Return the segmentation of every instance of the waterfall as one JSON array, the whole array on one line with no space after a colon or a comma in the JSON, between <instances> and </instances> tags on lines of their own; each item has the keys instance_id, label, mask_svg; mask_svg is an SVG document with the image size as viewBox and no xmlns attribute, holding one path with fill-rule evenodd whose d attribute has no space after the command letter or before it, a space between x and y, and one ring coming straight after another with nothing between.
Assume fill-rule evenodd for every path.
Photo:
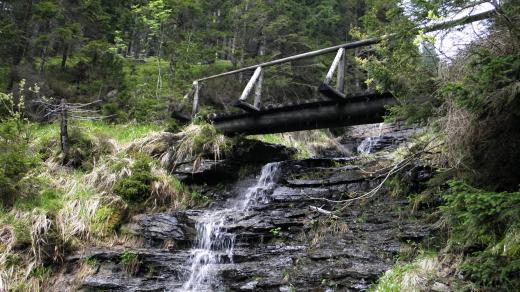
<instances>
[{"instance_id":1,"label":"waterfall","mask_svg":"<svg viewBox=\"0 0 520 292\"><path fill-rule=\"evenodd\" d=\"M189 275L186 281L183 285L181 291L212 291L211 286L218 283L219 279L217 273L219 264L233 263L233 251L236 235L227 232L225 227L235 221L237 215L246 212L257 202L266 202L268 193L274 188L280 163L271 163L263 166L260 177L255 185L247 189L247 191L235 199L230 202L229 207L219 210L214 210L204 213L199 220L196 225L197 234L194 246L190 251L190 266Z\"/></svg>"},{"instance_id":2,"label":"waterfall","mask_svg":"<svg viewBox=\"0 0 520 292\"><path fill-rule=\"evenodd\" d=\"M379 125L378 134L377 136L369 137L365 139L358 145L357 150L358 153L369 154L372 152L375 145L380 142L382 134L382 131L384 123L380 123Z\"/></svg>"}]
</instances>

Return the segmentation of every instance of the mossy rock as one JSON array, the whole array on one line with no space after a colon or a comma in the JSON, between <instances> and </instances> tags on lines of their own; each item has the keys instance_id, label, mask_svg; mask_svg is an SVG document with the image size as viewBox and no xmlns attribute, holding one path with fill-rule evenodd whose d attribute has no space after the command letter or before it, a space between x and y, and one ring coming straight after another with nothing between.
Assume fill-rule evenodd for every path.
<instances>
[{"instance_id":1,"label":"mossy rock","mask_svg":"<svg viewBox=\"0 0 520 292\"><path fill-rule=\"evenodd\" d=\"M97 210L93 219L92 226L93 232L97 235L103 237L107 236L115 232L119 227L122 223L127 213L127 207L125 203L119 200L113 202L109 205L105 205L101 207Z\"/></svg>"}]
</instances>

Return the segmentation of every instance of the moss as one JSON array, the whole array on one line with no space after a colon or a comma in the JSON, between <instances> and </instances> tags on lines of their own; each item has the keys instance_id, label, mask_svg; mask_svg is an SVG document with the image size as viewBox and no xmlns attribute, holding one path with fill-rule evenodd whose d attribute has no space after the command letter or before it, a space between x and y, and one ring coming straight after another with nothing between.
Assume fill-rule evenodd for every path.
<instances>
[{"instance_id":1,"label":"moss","mask_svg":"<svg viewBox=\"0 0 520 292\"><path fill-rule=\"evenodd\" d=\"M150 187L155 178L151 172L151 159L141 155L134 163L131 168L131 175L123 178L118 181L114 187L113 192L123 198L126 202L131 204L144 202L150 195Z\"/></svg>"},{"instance_id":2,"label":"moss","mask_svg":"<svg viewBox=\"0 0 520 292\"><path fill-rule=\"evenodd\" d=\"M91 223L91 228L95 234L101 237L104 237L109 235L116 231L124 220L126 213L126 209L122 202L120 203L115 202L110 205L101 206L101 207L97 209Z\"/></svg>"}]
</instances>

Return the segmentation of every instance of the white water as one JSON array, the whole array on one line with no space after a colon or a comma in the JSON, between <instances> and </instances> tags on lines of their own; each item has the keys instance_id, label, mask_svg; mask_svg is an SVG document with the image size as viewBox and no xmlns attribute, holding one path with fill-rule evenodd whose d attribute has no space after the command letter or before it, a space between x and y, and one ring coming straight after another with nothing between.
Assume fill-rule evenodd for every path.
<instances>
[{"instance_id":1,"label":"white water","mask_svg":"<svg viewBox=\"0 0 520 292\"><path fill-rule=\"evenodd\" d=\"M373 151L373 146L377 144L381 138L382 134L383 123L379 123L379 131L378 135L373 137L369 137L365 139L358 145L357 150L358 153L369 154Z\"/></svg>"},{"instance_id":2,"label":"white water","mask_svg":"<svg viewBox=\"0 0 520 292\"><path fill-rule=\"evenodd\" d=\"M268 193L274 188L276 176L279 168L279 163L271 163L263 166L260 177L255 185L247 189L246 192L230 202L229 207L219 210L208 211L201 217L196 225L197 234L194 246L190 251L191 256L190 261L191 265L189 275L186 282L183 285L181 291L213 291L212 285L218 284L219 280L217 275L218 265L230 262L233 263L233 251L236 235L225 232L225 226L233 222L237 215L246 212L258 202L266 202Z\"/></svg>"}]
</instances>

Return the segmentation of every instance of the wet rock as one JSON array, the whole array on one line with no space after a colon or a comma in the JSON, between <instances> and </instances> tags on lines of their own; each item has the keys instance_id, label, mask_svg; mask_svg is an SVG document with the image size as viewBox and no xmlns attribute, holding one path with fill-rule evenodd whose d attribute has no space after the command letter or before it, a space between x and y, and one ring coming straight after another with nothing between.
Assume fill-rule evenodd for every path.
<instances>
[{"instance_id":1,"label":"wet rock","mask_svg":"<svg viewBox=\"0 0 520 292\"><path fill-rule=\"evenodd\" d=\"M346 184L366 180L371 177L364 174L359 171L353 171L341 172L344 170L338 169L339 174L338 172L326 178L320 179L288 179L287 182L288 186L304 187L325 186L342 184Z\"/></svg>"},{"instance_id":2,"label":"wet rock","mask_svg":"<svg viewBox=\"0 0 520 292\"><path fill-rule=\"evenodd\" d=\"M210 268L217 276L212 283L204 283L212 291L354 291L367 290L382 274L393 266L402 243L410 240L420 242L429 236L430 231L421 210L413 214L406 213L408 200L386 195L384 188L370 200L354 203L337 212L333 218L312 210L308 206L314 206L327 210L337 210L337 205L328 201L333 200L344 200L354 193L366 193L379 183L381 179L374 179L360 170L378 169L377 161L367 161L355 157L338 159L325 158L282 162L280 173L281 178L275 187L270 187L247 211L242 210L229 214L219 230L221 238L235 239L232 259L217 248L215 254L224 260ZM86 291L106 290L111 291L178 291L186 279L186 272L190 270L195 222L204 216L204 210L188 210L181 213L145 215L136 216L125 228L145 240L147 247L133 250L138 256L141 264L138 272L130 278L121 267L121 258L124 248L100 250L94 250L68 258L69 264L80 263L82 258L89 257L97 260L96 271L83 281L82 289ZM246 162L260 163L289 157L291 150L253 141L244 143L239 151L225 161L204 161L197 182L203 182L238 169ZM210 207L218 211L231 202L226 200L247 191L257 180L252 175L224 188L207 186L221 195L212 196L216 202ZM417 168L413 178L419 181L428 176L427 170ZM193 177L191 166L184 166L177 171ZM229 170L218 169L223 164L228 164Z\"/></svg>"},{"instance_id":3,"label":"wet rock","mask_svg":"<svg viewBox=\"0 0 520 292\"><path fill-rule=\"evenodd\" d=\"M245 165L256 164L263 164L273 162L288 160L296 153L295 149L275 144L267 143L256 140L241 140L234 148L231 152L224 160L206 159L196 163L192 161L188 161L177 166L173 172L181 181L187 184L219 184L236 180L238 177L240 168Z\"/></svg>"},{"instance_id":4,"label":"wet rock","mask_svg":"<svg viewBox=\"0 0 520 292\"><path fill-rule=\"evenodd\" d=\"M228 161L222 160L211 160L207 159L199 162L195 166L194 162L187 162L178 166L173 172L176 177L184 183L189 184L215 184L225 182L236 179L238 168L233 164Z\"/></svg>"},{"instance_id":5,"label":"wet rock","mask_svg":"<svg viewBox=\"0 0 520 292\"><path fill-rule=\"evenodd\" d=\"M145 239L150 246L161 246L166 242L175 243L177 246L189 244L193 241L196 232L194 227L195 222L186 215L182 213L176 213L170 214L160 213L162 214L144 215L138 215L131 218L130 223L123 226L124 229L136 235Z\"/></svg>"},{"instance_id":6,"label":"wet rock","mask_svg":"<svg viewBox=\"0 0 520 292\"><path fill-rule=\"evenodd\" d=\"M235 161L241 163L264 163L282 161L290 159L296 152L296 149L286 147L282 145L267 143L261 141L255 140L241 140L235 147L231 156L229 160Z\"/></svg>"}]
</instances>

